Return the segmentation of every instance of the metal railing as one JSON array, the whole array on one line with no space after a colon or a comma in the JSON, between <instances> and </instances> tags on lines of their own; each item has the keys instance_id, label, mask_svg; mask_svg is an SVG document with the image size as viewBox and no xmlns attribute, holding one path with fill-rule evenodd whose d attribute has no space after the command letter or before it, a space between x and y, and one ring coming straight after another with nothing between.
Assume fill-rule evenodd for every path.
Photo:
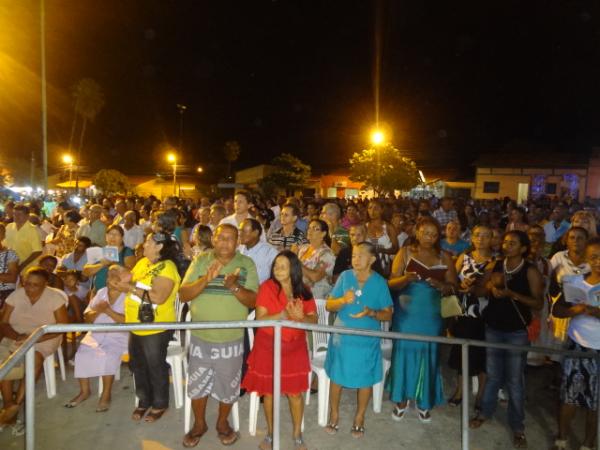
<instances>
[{"instance_id":1,"label":"metal railing","mask_svg":"<svg viewBox=\"0 0 600 450\"><path fill-rule=\"evenodd\" d=\"M34 344L45 334L95 331L104 332L182 330L256 328L265 327L274 328L273 407L273 450L280 450L280 420L281 332L282 328L292 328L312 331L384 338L397 340L399 339L461 346L461 366L463 375L469 373L468 351L470 346L549 354L557 354L581 358L596 358L600 370L600 355L596 354L550 348L497 343L464 339L349 328L310 324L279 320L275 321L244 321L229 322L193 322L134 324L63 324L47 325L37 328L0 366L0 379L4 378L8 372L25 356L25 431L26 450L33 450L35 446L35 370L35 351ZM461 432L462 450L469 450L469 376L462 376L462 390L463 394L461 416ZM600 448L600 414L598 414L597 427L597 448ZM600 382L597 393L600 399Z\"/></svg>"}]
</instances>

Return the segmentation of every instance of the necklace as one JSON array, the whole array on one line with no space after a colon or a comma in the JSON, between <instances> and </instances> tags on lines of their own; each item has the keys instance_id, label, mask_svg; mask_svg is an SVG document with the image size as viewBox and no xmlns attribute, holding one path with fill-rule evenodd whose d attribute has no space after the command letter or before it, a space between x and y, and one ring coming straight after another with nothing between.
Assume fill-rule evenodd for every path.
<instances>
[{"instance_id":1,"label":"necklace","mask_svg":"<svg viewBox=\"0 0 600 450\"><path fill-rule=\"evenodd\" d=\"M504 271L506 275L511 275L519 271L522 267L525 261L523 258L522 258L520 263L513 269L512 270L508 270L507 265L507 261L508 260L504 259L503 264Z\"/></svg>"}]
</instances>

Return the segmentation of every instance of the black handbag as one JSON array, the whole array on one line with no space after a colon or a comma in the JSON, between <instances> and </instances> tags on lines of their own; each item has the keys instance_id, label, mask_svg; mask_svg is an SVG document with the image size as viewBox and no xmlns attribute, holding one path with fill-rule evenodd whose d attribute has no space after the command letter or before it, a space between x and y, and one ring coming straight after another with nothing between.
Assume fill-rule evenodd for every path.
<instances>
[{"instance_id":1,"label":"black handbag","mask_svg":"<svg viewBox=\"0 0 600 450\"><path fill-rule=\"evenodd\" d=\"M141 299L141 303L138 310L138 320L142 323L150 323L154 322L155 318L155 314L153 305L150 300L148 291L144 290Z\"/></svg>"}]
</instances>

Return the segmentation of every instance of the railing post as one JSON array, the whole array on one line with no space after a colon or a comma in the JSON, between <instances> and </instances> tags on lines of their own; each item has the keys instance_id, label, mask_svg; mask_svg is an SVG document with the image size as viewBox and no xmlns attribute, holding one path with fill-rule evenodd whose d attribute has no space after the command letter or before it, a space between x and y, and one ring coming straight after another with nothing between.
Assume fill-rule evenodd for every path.
<instances>
[{"instance_id":1,"label":"railing post","mask_svg":"<svg viewBox=\"0 0 600 450\"><path fill-rule=\"evenodd\" d=\"M25 359L25 406L26 450L34 450L35 446L35 346L31 346L31 348L27 351Z\"/></svg>"},{"instance_id":2,"label":"railing post","mask_svg":"<svg viewBox=\"0 0 600 450\"><path fill-rule=\"evenodd\" d=\"M281 333L282 329L280 324L276 324L274 330L274 355L273 378L273 450L279 450L280 446L280 402L281 380Z\"/></svg>"},{"instance_id":3,"label":"railing post","mask_svg":"<svg viewBox=\"0 0 600 450\"><path fill-rule=\"evenodd\" d=\"M597 371L597 376L596 403L597 422L596 447L598 449L600 449L600 414L598 413L600 408L599 406L600 404L600 357L596 355Z\"/></svg>"},{"instance_id":4,"label":"railing post","mask_svg":"<svg viewBox=\"0 0 600 450\"><path fill-rule=\"evenodd\" d=\"M469 362L468 355L469 347L467 343L463 343L461 346L461 361L462 383L462 411L461 430L462 450L469 450L469 396L470 392L469 387Z\"/></svg>"}]
</instances>

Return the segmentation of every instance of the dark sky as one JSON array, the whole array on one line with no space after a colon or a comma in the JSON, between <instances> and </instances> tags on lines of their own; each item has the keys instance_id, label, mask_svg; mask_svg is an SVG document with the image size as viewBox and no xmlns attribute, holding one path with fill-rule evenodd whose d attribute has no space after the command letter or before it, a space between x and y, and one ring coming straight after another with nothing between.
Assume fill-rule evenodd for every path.
<instances>
[{"instance_id":1,"label":"dark sky","mask_svg":"<svg viewBox=\"0 0 600 450\"><path fill-rule=\"evenodd\" d=\"M167 0L47 0L47 58L50 164L57 167L60 154L68 142L73 114L70 89L80 78L93 77L104 89L107 105L89 129L83 153L83 163L93 169L111 167L136 175L165 169L164 148L178 143L179 118L176 103L188 105L184 127L184 164L222 170L222 148L226 140L239 140L242 152L237 168L267 161L281 152L293 153L319 170L346 165L349 157L367 144L367 132L375 120L373 86L376 1L247 0L233 1ZM499 149L517 140L536 142L553 149L581 152L600 142L600 1L485 1L459 2L382 0L381 119L394 131L393 143L424 168L468 165L478 153ZM39 0L0 2L0 157L9 164L23 165L33 150L40 161Z\"/></svg>"}]
</instances>

